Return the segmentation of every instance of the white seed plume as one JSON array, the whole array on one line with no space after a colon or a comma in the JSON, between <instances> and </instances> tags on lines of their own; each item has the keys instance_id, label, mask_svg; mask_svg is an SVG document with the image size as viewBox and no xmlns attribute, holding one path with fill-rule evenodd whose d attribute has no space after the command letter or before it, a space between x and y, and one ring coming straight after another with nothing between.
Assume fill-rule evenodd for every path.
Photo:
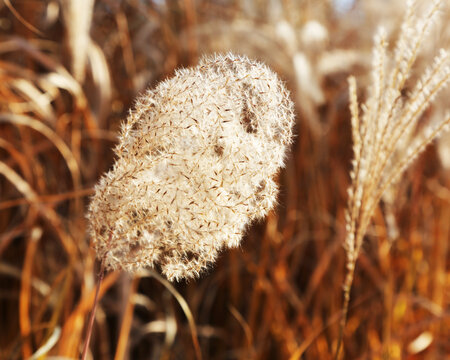
<instances>
[{"instance_id":1,"label":"white seed plume","mask_svg":"<svg viewBox=\"0 0 450 360\"><path fill-rule=\"evenodd\" d=\"M174 77L161 83L153 90L148 90L138 101L122 129L119 143L115 151L117 158L112 170L103 176L96 188L88 213L92 241L98 257L108 269L122 269L132 272L144 267L160 266L162 272L170 280L195 277L214 261L221 248L238 246L247 225L253 220L265 216L276 202L277 186L272 178L283 165L287 145L291 143L294 118L293 105L283 84L271 70L258 62L228 54L203 59L195 68L177 70Z\"/></svg>"}]
</instances>

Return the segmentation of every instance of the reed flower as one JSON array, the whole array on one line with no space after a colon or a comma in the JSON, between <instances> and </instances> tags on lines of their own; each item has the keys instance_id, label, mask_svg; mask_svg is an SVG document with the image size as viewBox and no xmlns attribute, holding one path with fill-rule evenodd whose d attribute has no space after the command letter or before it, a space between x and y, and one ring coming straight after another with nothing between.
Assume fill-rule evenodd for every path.
<instances>
[{"instance_id":1,"label":"reed flower","mask_svg":"<svg viewBox=\"0 0 450 360\"><path fill-rule=\"evenodd\" d=\"M443 48L409 92L406 85L410 77L421 46L437 19L442 1L434 0L422 17L416 15L416 1L408 1L406 13L392 57L388 52L387 33L382 29L377 33L373 50L372 85L361 113L358 102L356 81L354 77L349 78L349 90L354 156L352 163L353 168L350 174L351 184L348 190L348 204L346 214L346 232L345 247L347 258L347 272L344 284L344 304L336 355L338 359L343 330L345 324L356 262L361 250L365 236L373 215L382 197L427 146L450 126L450 118L448 114L433 122L419 127L421 116L437 95L450 82L450 53Z\"/></svg>"},{"instance_id":2,"label":"reed flower","mask_svg":"<svg viewBox=\"0 0 450 360\"><path fill-rule=\"evenodd\" d=\"M269 68L246 58L229 54L204 58L195 68L178 70L173 78L168 79L139 98L122 129L118 145L115 150L117 158L111 171L103 176L96 187L88 212L91 236L95 250L107 269L123 269L132 273L143 267L160 266L162 273L170 280L195 277L215 260L221 248L238 246L246 228L251 221L265 216L276 201L277 187L273 177L283 165L286 149L292 140L292 129L294 121L293 105L283 84Z\"/></svg>"},{"instance_id":3,"label":"reed flower","mask_svg":"<svg viewBox=\"0 0 450 360\"><path fill-rule=\"evenodd\" d=\"M439 13L440 1L435 0L423 17L418 19L414 12L415 2L409 0L406 15L396 47L392 61L388 58L386 32L381 28L375 39L373 55L372 87L366 103L362 106L363 112L359 115L356 86L356 81L353 77L349 79L352 121L354 158L351 176L352 183L349 189L349 200L346 219L347 231L346 248L350 263L354 262L361 249L362 241L375 209L383 194L401 175L425 148L429 144L450 126L450 118L448 114L418 129L419 121L425 110L450 80L450 53L442 48L433 62L420 78L410 92L405 94L405 86L419 52L420 47Z\"/></svg>"}]
</instances>

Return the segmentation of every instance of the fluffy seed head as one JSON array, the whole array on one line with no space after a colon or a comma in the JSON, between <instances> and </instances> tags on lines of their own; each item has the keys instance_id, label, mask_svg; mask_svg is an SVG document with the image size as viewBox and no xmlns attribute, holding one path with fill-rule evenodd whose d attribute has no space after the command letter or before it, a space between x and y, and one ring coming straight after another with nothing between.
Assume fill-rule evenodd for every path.
<instances>
[{"instance_id":1,"label":"fluffy seed head","mask_svg":"<svg viewBox=\"0 0 450 360\"><path fill-rule=\"evenodd\" d=\"M109 269L122 269L133 272L143 267L159 266L169 280L195 277L213 261L222 248L238 246L246 226L253 220L264 216L273 206L276 200L277 188L273 178L283 163L287 146L291 142L294 119L293 105L283 84L271 70L258 62L229 54L205 58L194 68L178 70L174 77L163 82L140 98L123 127L116 151L117 158L111 171L103 176L96 187L88 212L92 241L98 256Z\"/></svg>"}]
</instances>

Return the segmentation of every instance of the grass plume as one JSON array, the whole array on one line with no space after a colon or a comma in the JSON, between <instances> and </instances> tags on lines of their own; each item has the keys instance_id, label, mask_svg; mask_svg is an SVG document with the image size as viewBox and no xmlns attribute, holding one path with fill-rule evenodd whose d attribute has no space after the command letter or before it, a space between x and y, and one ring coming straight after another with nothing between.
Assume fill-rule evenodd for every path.
<instances>
[{"instance_id":1,"label":"grass plume","mask_svg":"<svg viewBox=\"0 0 450 360\"><path fill-rule=\"evenodd\" d=\"M162 271L170 280L195 277L216 259L221 248L238 246L248 222L265 216L276 201L277 187L273 178L283 164L287 145L291 143L294 118L292 106L288 93L276 75L265 66L246 58L229 55L204 58L196 68L178 70L175 75L140 97L122 130L116 151L117 158L112 171L104 176L97 187L88 214L91 225L91 234L98 256L108 269L123 269L133 272L141 268L161 265Z\"/></svg>"},{"instance_id":2,"label":"grass plume","mask_svg":"<svg viewBox=\"0 0 450 360\"><path fill-rule=\"evenodd\" d=\"M447 84L450 79L450 55L442 48L431 65L420 78L410 94L403 95L404 87L418 54L421 45L434 22L439 11L440 1L435 1L423 18L416 18L414 11L414 2L410 1L394 54L392 66L387 51L387 41L385 32L382 28L376 36L373 54L372 87L360 116L355 77L349 77L349 88L354 158L352 162L351 185L348 191L348 203L346 217L346 231L345 248L347 256L347 273L344 284L344 297L343 314L336 354L338 359L347 314L356 262L363 244L363 240L376 208L382 196L389 186L397 180L419 154L438 136L450 126L450 116L444 117L434 124L430 124L418 129L414 136L409 136L417 128L420 117L435 97ZM400 147L403 152L396 156Z\"/></svg>"}]
</instances>

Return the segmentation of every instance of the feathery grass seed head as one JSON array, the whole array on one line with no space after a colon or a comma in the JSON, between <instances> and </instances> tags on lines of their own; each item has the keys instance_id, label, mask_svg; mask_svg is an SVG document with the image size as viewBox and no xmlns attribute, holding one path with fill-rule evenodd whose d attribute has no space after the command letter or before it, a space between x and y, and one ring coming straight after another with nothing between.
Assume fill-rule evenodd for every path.
<instances>
[{"instance_id":1,"label":"feathery grass seed head","mask_svg":"<svg viewBox=\"0 0 450 360\"><path fill-rule=\"evenodd\" d=\"M269 68L248 58L229 55L204 58L196 68L178 70L174 77L163 82L140 98L122 129L119 143L115 150L117 158L112 170L104 176L96 187L88 214L93 245L106 267L112 269L122 269L133 272L143 267L160 266L162 271L170 280L195 277L213 261L222 248L238 246L245 228L252 220L263 217L275 204L277 189L273 177L283 164L287 145L291 143L294 118L293 105L283 84Z\"/></svg>"}]
</instances>

